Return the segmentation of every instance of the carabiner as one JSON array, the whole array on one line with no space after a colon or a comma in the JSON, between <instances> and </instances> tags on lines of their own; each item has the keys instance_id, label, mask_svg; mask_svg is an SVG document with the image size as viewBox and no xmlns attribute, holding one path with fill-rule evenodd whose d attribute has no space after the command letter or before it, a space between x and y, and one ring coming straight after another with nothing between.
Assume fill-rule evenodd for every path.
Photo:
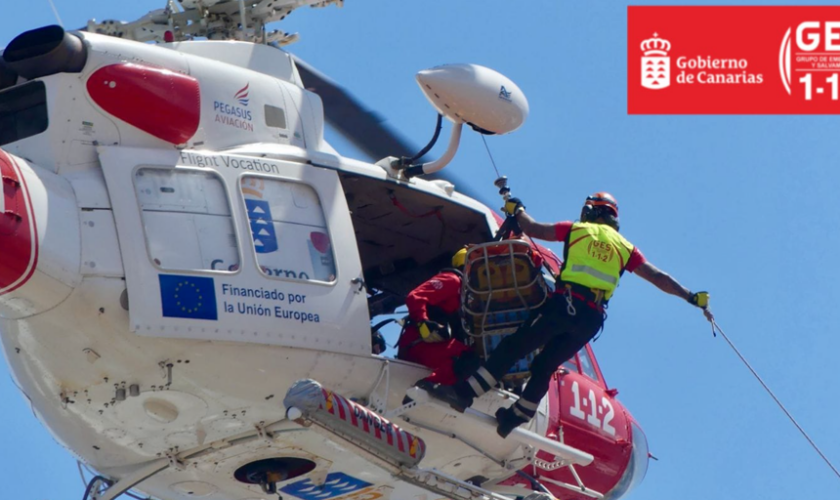
<instances>
[{"instance_id":1,"label":"carabiner","mask_svg":"<svg viewBox=\"0 0 840 500\"><path fill-rule=\"evenodd\" d=\"M567 312L569 316L576 316L576 309L573 304L573 300L571 288L567 287L565 296L567 303Z\"/></svg>"}]
</instances>

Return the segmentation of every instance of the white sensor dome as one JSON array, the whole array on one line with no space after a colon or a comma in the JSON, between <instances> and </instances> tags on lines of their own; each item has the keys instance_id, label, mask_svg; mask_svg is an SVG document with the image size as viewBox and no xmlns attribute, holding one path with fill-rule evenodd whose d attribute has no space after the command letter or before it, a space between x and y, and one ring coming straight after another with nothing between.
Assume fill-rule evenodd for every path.
<instances>
[{"instance_id":1,"label":"white sensor dome","mask_svg":"<svg viewBox=\"0 0 840 500\"><path fill-rule=\"evenodd\" d=\"M466 122L481 133L504 134L514 131L522 125L529 112L529 106L526 98L517 85L503 75L489 68L473 64L448 64L421 71L416 76L419 85L427 98L439 113L456 123Z\"/></svg>"}]
</instances>

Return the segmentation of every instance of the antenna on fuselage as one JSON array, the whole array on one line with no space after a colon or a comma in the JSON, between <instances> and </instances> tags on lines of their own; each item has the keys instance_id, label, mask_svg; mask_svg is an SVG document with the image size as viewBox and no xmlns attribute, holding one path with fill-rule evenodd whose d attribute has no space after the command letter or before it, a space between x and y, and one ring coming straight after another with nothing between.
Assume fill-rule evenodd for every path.
<instances>
[{"instance_id":1,"label":"antenna on fuselage","mask_svg":"<svg viewBox=\"0 0 840 500\"><path fill-rule=\"evenodd\" d=\"M63 29L64 25L60 17L57 9L53 1L54 0L47 0L49 3L59 25L60 25Z\"/></svg>"}]
</instances>

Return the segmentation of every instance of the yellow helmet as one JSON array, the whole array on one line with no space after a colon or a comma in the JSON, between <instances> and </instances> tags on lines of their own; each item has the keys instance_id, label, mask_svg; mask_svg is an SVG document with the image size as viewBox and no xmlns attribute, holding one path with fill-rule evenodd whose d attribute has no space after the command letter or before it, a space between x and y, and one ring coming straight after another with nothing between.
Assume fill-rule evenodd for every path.
<instances>
[{"instance_id":1,"label":"yellow helmet","mask_svg":"<svg viewBox=\"0 0 840 500\"><path fill-rule=\"evenodd\" d=\"M463 248L456 252L453 256L451 262L452 267L457 268L462 268L465 264L466 256L467 252L467 248Z\"/></svg>"}]
</instances>

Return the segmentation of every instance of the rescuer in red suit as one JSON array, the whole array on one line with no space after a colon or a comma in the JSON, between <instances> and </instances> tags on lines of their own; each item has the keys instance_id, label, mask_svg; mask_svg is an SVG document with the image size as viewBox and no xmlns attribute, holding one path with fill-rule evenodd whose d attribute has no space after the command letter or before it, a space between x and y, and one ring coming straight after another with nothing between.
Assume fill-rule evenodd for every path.
<instances>
[{"instance_id":1,"label":"rescuer in red suit","mask_svg":"<svg viewBox=\"0 0 840 500\"><path fill-rule=\"evenodd\" d=\"M423 380L450 386L464 377L478 367L478 359L464 342L464 335L460 317L462 272L467 251L465 247L452 257L452 268L443 270L413 290L406 299L409 316L409 320L398 342L398 358L425 365L433 370L432 375Z\"/></svg>"}]
</instances>

